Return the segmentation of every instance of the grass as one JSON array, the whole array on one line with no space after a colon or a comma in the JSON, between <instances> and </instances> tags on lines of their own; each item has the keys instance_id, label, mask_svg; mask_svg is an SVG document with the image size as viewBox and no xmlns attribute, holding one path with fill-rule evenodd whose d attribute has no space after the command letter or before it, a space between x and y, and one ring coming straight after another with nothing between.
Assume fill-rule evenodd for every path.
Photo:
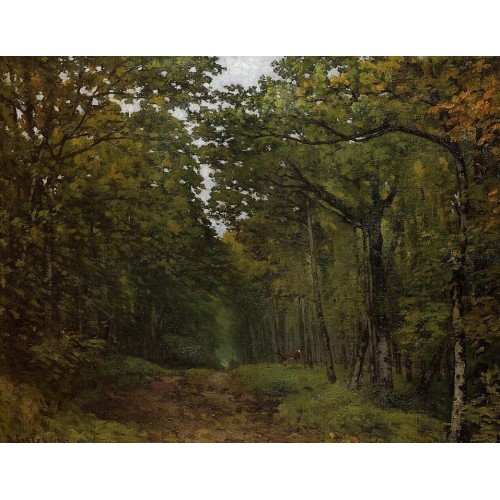
<instances>
[{"instance_id":1,"label":"grass","mask_svg":"<svg viewBox=\"0 0 500 500\"><path fill-rule=\"evenodd\" d=\"M209 376L216 371L212 369L202 368L190 368L192 369L183 370L187 382L191 385L202 385Z\"/></svg>"},{"instance_id":2,"label":"grass","mask_svg":"<svg viewBox=\"0 0 500 500\"><path fill-rule=\"evenodd\" d=\"M341 370L338 374L340 380L335 384L328 383L323 368L306 369L301 366L286 366L270 364L240 366L235 373L245 390L280 398L281 402L275 417L285 424L291 432L299 432L305 429L315 429L320 440L328 442L360 441L365 442L442 442L444 438L444 422L430 416L422 412L401 410L396 408L380 407L367 391L348 391L346 382L347 374Z\"/></svg>"},{"instance_id":3,"label":"grass","mask_svg":"<svg viewBox=\"0 0 500 500\"><path fill-rule=\"evenodd\" d=\"M100 384L115 385L124 388L130 388L142 384L147 383L170 372L169 370L138 357L116 355L109 357L99 366L98 370L86 375L89 377L98 380Z\"/></svg>"},{"instance_id":4,"label":"grass","mask_svg":"<svg viewBox=\"0 0 500 500\"><path fill-rule=\"evenodd\" d=\"M113 355L106 358L97 366L80 374L76 390L75 402L81 406L85 406L90 402L103 396L104 392L111 389L115 390L119 389L124 390L147 384L156 379L171 372L172 371L137 357L118 355Z\"/></svg>"},{"instance_id":5,"label":"grass","mask_svg":"<svg viewBox=\"0 0 500 500\"><path fill-rule=\"evenodd\" d=\"M271 401L277 412L271 417L284 433L322 442L439 442L444 440L444 419L435 418L427 412L415 410L426 405L415 399L408 406L406 396L408 389L402 377L396 377L396 391L377 398L367 390L351 391L347 389L347 372L337 369L338 383L329 384L323 367L309 369L299 365L260 364L240 366L231 372L235 390L259 395L262 401ZM217 371L209 369L168 370L138 358L123 356L112 356L91 370L82 373L73 398L57 403L48 400L37 390L29 386L17 386L4 377L0 377L0 394L3 404L0 410L0 440L55 442L59 441L80 442L145 442L155 438L152 433L163 429L150 429L133 422L119 422L100 419L90 411L94 402L106 400L108 391L125 393L135 387L145 385L167 374L182 374L186 383L193 388L201 386ZM235 414L232 418L237 422L241 415ZM189 407L189 397L183 404Z\"/></svg>"},{"instance_id":6,"label":"grass","mask_svg":"<svg viewBox=\"0 0 500 500\"><path fill-rule=\"evenodd\" d=\"M118 422L99 419L91 413L84 412L77 406L68 404L53 415L46 417L43 421L44 431L39 440L46 442L69 442L74 443L89 442L98 443L115 442L113 443L123 442L134 443L147 441L148 433L143 430L133 423L127 421L126 425Z\"/></svg>"}]
</instances>

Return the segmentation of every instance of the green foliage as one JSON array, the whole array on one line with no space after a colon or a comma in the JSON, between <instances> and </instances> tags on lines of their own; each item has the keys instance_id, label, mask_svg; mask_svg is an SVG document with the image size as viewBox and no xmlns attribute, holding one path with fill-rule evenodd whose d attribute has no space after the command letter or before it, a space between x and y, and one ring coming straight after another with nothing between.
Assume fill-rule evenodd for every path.
<instances>
[{"instance_id":1,"label":"green foliage","mask_svg":"<svg viewBox=\"0 0 500 500\"><path fill-rule=\"evenodd\" d=\"M77 408L66 408L59 412L52 418L44 418L44 425L46 429L41 436L35 437L34 441L51 442L92 443L132 443L143 442L147 440L148 433L138 428L132 423L122 424L117 422L98 419L93 414L83 413Z\"/></svg>"},{"instance_id":2,"label":"green foliage","mask_svg":"<svg viewBox=\"0 0 500 500\"><path fill-rule=\"evenodd\" d=\"M32 385L25 384L21 385L12 382L9 378L2 376L0 379L0 442L5 442L28 441L42 432L41 419L41 414L46 407L44 399L42 395L38 389Z\"/></svg>"},{"instance_id":3,"label":"green foliage","mask_svg":"<svg viewBox=\"0 0 500 500\"><path fill-rule=\"evenodd\" d=\"M37 383L46 392L53 395L70 394L74 389L74 384L82 371L93 370L103 362L103 356L106 347L104 340L94 339L80 341L64 332L57 337L47 336L39 343L29 348L27 354L30 358L28 372L31 377L38 377Z\"/></svg>"},{"instance_id":4,"label":"green foliage","mask_svg":"<svg viewBox=\"0 0 500 500\"><path fill-rule=\"evenodd\" d=\"M73 366L75 353L71 351L71 360L53 360L46 348L39 350L43 354L44 362L51 366L40 365L40 375L45 378L43 370L48 368L53 375L49 381L33 377L33 385L21 384L12 381L5 377L0 377L0 398L2 402L0 414L0 441L25 442L140 442L148 439L148 432L133 423L122 424L114 421L100 419L85 410L86 406L104 397L108 390L129 390L149 383L168 373L166 369L139 358L118 355L86 354L88 362L80 365L76 373ZM64 379L67 385L61 386L60 371L64 368L69 370ZM101 341L88 341L94 346L90 349L102 348ZM34 384L41 386L45 393L41 392Z\"/></svg>"},{"instance_id":5,"label":"green foliage","mask_svg":"<svg viewBox=\"0 0 500 500\"><path fill-rule=\"evenodd\" d=\"M500 367L496 365L481 375L481 377L484 388L483 394L474 398L468 403L466 411L466 417L471 427L472 439L473 442L500 442Z\"/></svg>"},{"instance_id":6,"label":"green foliage","mask_svg":"<svg viewBox=\"0 0 500 500\"><path fill-rule=\"evenodd\" d=\"M41 437L44 441L71 442L143 442L148 440L149 434L145 429L132 422L120 423L115 421L98 418L86 409L96 402L106 398L109 391L131 390L139 386L147 385L168 373L166 369L140 358L130 356L114 355L108 355L102 359L98 367L83 369L76 379L78 388L72 399L65 402L59 407L47 412L41 420L43 431Z\"/></svg>"},{"instance_id":7,"label":"green foliage","mask_svg":"<svg viewBox=\"0 0 500 500\"><path fill-rule=\"evenodd\" d=\"M8 58L0 60L1 172L0 224L3 237L0 247L0 309L2 361L14 372L35 370L47 386L79 370L80 343L97 337L130 353L159 361L183 364L216 363L217 326L210 317L222 279L200 272L208 266L216 270L220 265L221 250L198 197L202 182L184 124L171 113L175 109L186 109L197 100L209 99L207 84L219 68L214 58L104 58L100 57ZM189 362L191 351L199 353ZM78 343L67 340L77 335Z\"/></svg>"},{"instance_id":8,"label":"green foliage","mask_svg":"<svg viewBox=\"0 0 500 500\"><path fill-rule=\"evenodd\" d=\"M263 392L271 396L282 398L275 418L285 423L292 432L299 433L308 428L315 428L326 441L333 442L355 441L370 442L444 442L444 423L423 413L409 412L377 406L367 393L348 390L346 386L346 374L340 371L340 382L334 385L325 382L324 371L319 367L312 370L297 366L285 367L277 365L243 365L236 370L237 377L245 389L256 392Z\"/></svg>"},{"instance_id":9,"label":"green foliage","mask_svg":"<svg viewBox=\"0 0 500 500\"><path fill-rule=\"evenodd\" d=\"M139 385L148 383L164 375L168 370L141 358L131 356L115 355L109 355L104 358L97 368L83 370L81 374L80 384L83 388L88 387L96 386L98 389L101 384L105 387L119 387L130 388Z\"/></svg>"}]
</instances>

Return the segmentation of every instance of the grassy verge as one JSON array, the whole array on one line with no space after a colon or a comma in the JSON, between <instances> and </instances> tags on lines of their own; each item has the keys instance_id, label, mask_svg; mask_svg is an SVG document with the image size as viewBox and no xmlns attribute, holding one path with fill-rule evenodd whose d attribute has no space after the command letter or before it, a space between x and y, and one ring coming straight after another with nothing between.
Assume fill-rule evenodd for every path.
<instances>
[{"instance_id":1,"label":"grassy verge","mask_svg":"<svg viewBox=\"0 0 500 500\"><path fill-rule=\"evenodd\" d=\"M328 442L347 442L351 441L372 442L439 442L444 440L444 423L422 412L409 411L377 405L366 391L348 391L346 384L346 374L340 371L338 383L332 385L327 382L323 368L306 369L301 366L285 366L273 364L243 365L234 371L245 390L279 398L281 402L275 417L288 427L289 431L299 433L304 429L315 429L320 440Z\"/></svg>"},{"instance_id":2,"label":"grassy verge","mask_svg":"<svg viewBox=\"0 0 500 500\"><path fill-rule=\"evenodd\" d=\"M113 391L130 389L139 385L146 384L168 373L168 370L139 358L115 355L107 357L97 365L78 374L77 382L73 390L73 397L66 396L60 401L52 400L49 396L45 396L34 386L15 384L5 377L0 377L0 399L2 403L0 411L0 441L29 442L136 442L147 441L148 433L133 423L122 424L114 421L102 420L86 409L92 402L104 397L107 391Z\"/></svg>"},{"instance_id":3,"label":"grassy verge","mask_svg":"<svg viewBox=\"0 0 500 500\"><path fill-rule=\"evenodd\" d=\"M82 374L78 385L80 389L74 400L66 404L51 418L47 419L47 427L57 440L76 442L141 442L148 441L148 432L131 421L124 424L118 422L99 419L87 409L96 401L106 398L106 393L124 390L128 390L141 385L146 385L171 371L140 358L129 356L115 355L108 357L99 365L95 369Z\"/></svg>"}]
</instances>

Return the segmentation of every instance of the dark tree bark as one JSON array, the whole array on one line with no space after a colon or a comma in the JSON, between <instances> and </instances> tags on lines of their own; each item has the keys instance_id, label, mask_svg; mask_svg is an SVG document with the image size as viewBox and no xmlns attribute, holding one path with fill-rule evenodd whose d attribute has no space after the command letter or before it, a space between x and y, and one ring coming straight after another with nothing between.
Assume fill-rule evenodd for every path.
<instances>
[{"instance_id":1,"label":"dark tree bark","mask_svg":"<svg viewBox=\"0 0 500 500\"><path fill-rule=\"evenodd\" d=\"M304 364L310 368L313 368L313 364L311 344L310 335L308 334L307 321L307 306L305 297L299 297L299 315L301 338L301 347L302 357Z\"/></svg>"},{"instance_id":2,"label":"dark tree bark","mask_svg":"<svg viewBox=\"0 0 500 500\"><path fill-rule=\"evenodd\" d=\"M360 387L360 383L364 361L369 344L369 329L367 325L364 331L358 348L354 366L351 374L349 379L348 388L352 390L358 390Z\"/></svg>"},{"instance_id":3,"label":"dark tree bark","mask_svg":"<svg viewBox=\"0 0 500 500\"><path fill-rule=\"evenodd\" d=\"M445 352L448 347L449 343L446 341L449 339L444 339L440 344L432 359L430 363L426 365L421 374L419 382L417 388L417 392L421 394L427 394L429 390L431 384L438 376L440 371L443 358Z\"/></svg>"},{"instance_id":4,"label":"dark tree bark","mask_svg":"<svg viewBox=\"0 0 500 500\"><path fill-rule=\"evenodd\" d=\"M465 266L468 242L467 225L467 218L469 210L468 189L468 182L465 162L461 156L455 157L457 181L459 188L456 210L459 218L459 225L460 245L450 259L453 271L451 287L452 315L452 322L454 342L454 386L450 433L449 440L453 442L463 441L463 415L466 399L466 359L465 336L463 321L463 298L465 283Z\"/></svg>"},{"instance_id":5,"label":"dark tree bark","mask_svg":"<svg viewBox=\"0 0 500 500\"><path fill-rule=\"evenodd\" d=\"M313 228L312 223L312 214L309 200L306 200L306 206L307 226L309 239L310 261L314 299L318 321L319 331L322 341L328 381L335 383L337 378L335 373L333 356L331 346L330 337L324 314L317 267L316 260Z\"/></svg>"},{"instance_id":6,"label":"dark tree bark","mask_svg":"<svg viewBox=\"0 0 500 500\"><path fill-rule=\"evenodd\" d=\"M368 243L369 274L371 279L372 306L371 317L376 345L372 346L377 364L375 371L376 385L385 389L393 389L392 362L390 348L390 336L387 318L388 305L387 300L387 273L383 257L383 241L381 225L386 202L374 199L374 206L371 212L363 224L363 231Z\"/></svg>"},{"instance_id":7,"label":"dark tree bark","mask_svg":"<svg viewBox=\"0 0 500 500\"><path fill-rule=\"evenodd\" d=\"M405 360L405 364L406 378L408 382L414 381L413 380L413 364L412 360L408 357L406 357Z\"/></svg>"},{"instance_id":8,"label":"dark tree bark","mask_svg":"<svg viewBox=\"0 0 500 500\"><path fill-rule=\"evenodd\" d=\"M397 374L401 376L402 371L401 360L401 354L399 350L397 348L393 347L394 366Z\"/></svg>"},{"instance_id":9,"label":"dark tree bark","mask_svg":"<svg viewBox=\"0 0 500 500\"><path fill-rule=\"evenodd\" d=\"M246 325L249 336L250 346L250 350L249 352L252 357L248 360L251 362L255 362L258 360L257 347L257 341L255 333L250 316L248 312L246 307L243 307L243 311L245 318Z\"/></svg>"},{"instance_id":10,"label":"dark tree bark","mask_svg":"<svg viewBox=\"0 0 500 500\"><path fill-rule=\"evenodd\" d=\"M284 308L280 301L279 297L274 297L273 301L274 309L274 325L277 350L281 352L285 352L285 313Z\"/></svg>"}]
</instances>

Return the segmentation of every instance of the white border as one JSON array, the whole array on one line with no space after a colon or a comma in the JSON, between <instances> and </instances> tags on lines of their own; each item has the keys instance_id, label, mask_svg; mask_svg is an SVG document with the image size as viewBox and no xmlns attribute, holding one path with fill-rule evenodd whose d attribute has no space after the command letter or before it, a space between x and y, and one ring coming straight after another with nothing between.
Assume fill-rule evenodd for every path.
<instances>
[{"instance_id":1,"label":"white border","mask_svg":"<svg viewBox=\"0 0 500 500\"><path fill-rule=\"evenodd\" d=\"M473 3L462 0L422 0L411 2L392 0L310 1L302 2L262 0L239 2L232 0L185 0L181 2L163 2L156 0L115 1L87 0L83 2L23 0L1 4L2 28L0 32L0 50L3 55L93 55L97 54L144 55L267 55L271 54L322 55L329 53L346 55L498 55L500 47L498 33L499 3L494 0L477 0Z\"/></svg>"},{"instance_id":2,"label":"white border","mask_svg":"<svg viewBox=\"0 0 500 500\"><path fill-rule=\"evenodd\" d=\"M35 498L51 500L126 499L149 500L160 498L187 500L202 498L225 500L309 499L328 498L401 500L493 498L498 488L498 445L435 445L305 444L301 445L227 444L113 445L14 444L0 446L0 469L2 473L1 497L11 499Z\"/></svg>"}]
</instances>

